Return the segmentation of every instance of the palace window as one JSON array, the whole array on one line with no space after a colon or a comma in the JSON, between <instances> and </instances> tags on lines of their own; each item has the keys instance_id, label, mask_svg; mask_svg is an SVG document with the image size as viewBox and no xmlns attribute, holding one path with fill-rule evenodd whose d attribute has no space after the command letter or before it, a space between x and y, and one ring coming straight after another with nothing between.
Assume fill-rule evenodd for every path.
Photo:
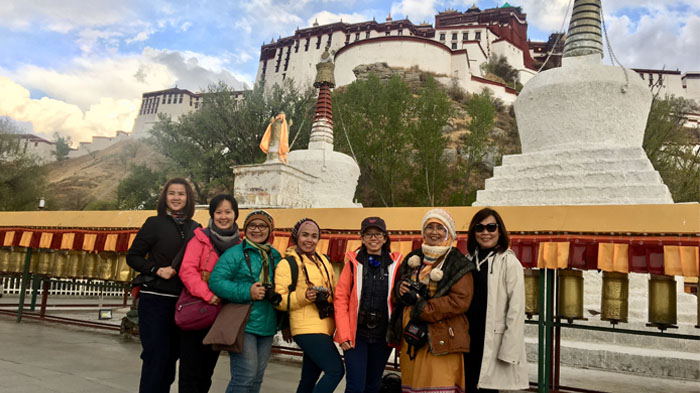
<instances>
[{"instance_id":1,"label":"palace window","mask_svg":"<svg viewBox=\"0 0 700 393\"><path fill-rule=\"evenodd\" d=\"M455 42L454 41L451 45L451 49L456 50L457 48L457 43Z\"/></svg>"},{"instance_id":2,"label":"palace window","mask_svg":"<svg viewBox=\"0 0 700 393\"><path fill-rule=\"evenodd\" d=\"M345 44L348 44L350 40L350 34L346 34Z\"/></svg>"},{"instance_id":3,"label":"palace window","mask_svg":"<svg viewBox=\"0 0 700 393\"><path fill-rule=\"evenodd\" d=\"M404 35L403 34L403 29L399 29L397 34L400 36Z\"/></svg>"},{"instance_id":4,"label":"palace window","mask_svg":"<svg viewBox=\"0 0 700 393\"><path fill-rule=\"evenodd\" d=\"M310 42L310 38L307 37L305 45L305 49L303 50L308 51L309 46Z\"/></svg>"},{"instance_id":5,"label":"palace window","mask_svg":"<svg viewBox=\"0 0 700 393\"><path fill-rule=\"evenodd\" d=\"M463 40L466 41L468 40L468 36L469 36L468 32L464 32L463 35Z\"/></svg>"},{"instance_id":6,"label":"palace window","mask_svg":"<svg viewBox=\"0 0 700 393\"><path fill-rule=\"evenodd\" d=\"M653 74L649 74L649 86L652 86L653 84Z\"/></svg>"},{"instance_id":7,"label":"palace window","mask_svg":"<svg viewBox=\"0 0 700 393\"><path fill-rule=\"evenodd\" d=\"M359 33L355 33L355 41L358 41L360 38L360 33L358 32Z\"/></svg>"},{"instance_id":8,"label":"palace window","mask_svg":"<svg viewBox=\"0 0 700 393\"><path fill-rule=\"evenodd\" d=\"M166 104L166 97L165 94L162 98L162 104Z\"/></svg>"},{"instance_id":9,"label":"palace window","mask_svg":"<svg viewBox=\"0 0 700 393\"><path fill-rule=\"evenodd\" d=\"M481 38L481 33L482 32L478 31L476 32L475 33L475 40L480 40Z\"/></svg>"},{"instance_id":10,"label":"palace window","mask_svg":"<svg viewBox=\"0 0 700 393\"><path fill-rule=\"evenodd\" d=\"M367 31L365 37L367 39L371 38L370 37L370 31Z\"/></svg>"},{"instance_id":11,"label":"palace window","mask_svg":"<svg viewBox=\"0 0 700 393\"><path fill-rule=\"evenodd\" d=\"M390 36L391 35L391 31L389 30L386 31L386 36Z\"/></svg>"},{"instance_id":12,"label":"palace window","mask_svg":"<svg viewBox=\"0 0 700 393\"><path fill-rule=\"evenodd\" d=\"M171 104L172 100L172 96L170 95L168 95L168 97L167 104Z\"/></svg>"},{"instance_id":13,"label":"palace window","mask_svg":"<svg viewBox=\"0 0 700 393\"><path fill-rule=\"evenodd\" d=\"M454 41L458 40L457 39L457 33L452 33L452 38L450 38Z\"/></svg>"},{"instance_id":14,"label":"palace window","mask_svg":"<svg viewBox=\"0 0 700 393\"><path fill-rule=\"evenodd\" d=\"M660 86L663 86L664 85L664 81L663 76L662 74L659 74L658 78L658 82Z\"/></svg>"},{"instance_id":15,"label":"palace window","mask_svg":"<svg viewBox=\"0 0 700 393\"><path fill-rule=\"evenodd\" d=\"M181 93L179 97L179 103L181 104L183 100L183 94Z\"/></svg>"},{"instance_id":16,"label":"palace window","mask_svg":"<svg viewBox=\"0 0 700 393\"><path fill-rule=\"evenodd\" d=\"M320 49L321 41L321 36L318 36L317 39L316 45L316 49Z\"/></svg>"},{"instance_id":17,"label":"palace window","mask_svg":"<svg viewBox=\"0 0 700 393\"><path fill-rule=\"evenodd\" d=\"M441 33L440 36L440 41L445 41L445 33Z\"/></svg>"},{"instance_id":18,"label":"palace window","mask_svg":"<svg viewBox=\"0 0 700 393\"><path fill-rule=\"evenodd\" d=\"M299 41L297 41L299 40L295 41L295 53L298 53L299 45Z\"/></svg>"}]
</instances>

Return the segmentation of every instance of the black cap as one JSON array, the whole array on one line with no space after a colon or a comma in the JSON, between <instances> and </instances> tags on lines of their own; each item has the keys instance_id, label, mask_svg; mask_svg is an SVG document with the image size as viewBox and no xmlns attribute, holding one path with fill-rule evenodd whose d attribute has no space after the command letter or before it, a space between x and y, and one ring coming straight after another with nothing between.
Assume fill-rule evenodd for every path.
<instances>
[{"instance_id":1,"label":"black cap","mask_svg":"<svg viewBox=\"0 0 700 393\"><path fill-rule=\"evenodd\" d=\"M361 228L361 233L363 233L369 228L374 227L380 230L385 233L387 232L385 222L382 218L378 217L367 217L362 221Z\"/></svg>"}]
</instances>

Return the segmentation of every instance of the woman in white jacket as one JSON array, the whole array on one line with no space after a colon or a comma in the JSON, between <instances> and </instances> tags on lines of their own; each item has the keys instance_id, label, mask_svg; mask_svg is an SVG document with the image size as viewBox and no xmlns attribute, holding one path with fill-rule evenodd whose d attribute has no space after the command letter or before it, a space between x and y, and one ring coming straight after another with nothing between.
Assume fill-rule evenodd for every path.
<instances>
[{"instance_id":1,"label":"woman in white jacket","mask_svg":"<svg viewBox=\"0 0 700 393\"><path fill-rule=\"evenodd\" d=\"M474 285L474 295L467 317L469 321L469 334L471 338L471 351L465 355L466 392L494 392L499 389L510 390L525 389L529 387L524 339L525 296L523 270L522 265L509 247L509 236L503 221L498 212L490 208L484 208L475 214L469 226L467 249L467 257L477 265L477 269L473 271Z\"/></svg>"}]
</instances>

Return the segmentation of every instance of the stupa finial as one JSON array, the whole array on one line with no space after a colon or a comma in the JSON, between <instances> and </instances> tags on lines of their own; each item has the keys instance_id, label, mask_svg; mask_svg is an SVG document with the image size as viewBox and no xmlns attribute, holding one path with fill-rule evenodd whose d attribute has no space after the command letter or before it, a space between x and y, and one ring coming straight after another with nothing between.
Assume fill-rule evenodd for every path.
<instances>
[{"instance_id":1,"label":"stupa finial","mask_svg":"<svg viewBox=\"0 0 700 393\"><path fill-rule=\"evenodd\" d=\"M572 57L583 56L593 54L599 54L602 59L603 53L603 45L601 23L601 0L575 0L571 19L564 49L563 57Z\"/></svg>"}]
</instances>

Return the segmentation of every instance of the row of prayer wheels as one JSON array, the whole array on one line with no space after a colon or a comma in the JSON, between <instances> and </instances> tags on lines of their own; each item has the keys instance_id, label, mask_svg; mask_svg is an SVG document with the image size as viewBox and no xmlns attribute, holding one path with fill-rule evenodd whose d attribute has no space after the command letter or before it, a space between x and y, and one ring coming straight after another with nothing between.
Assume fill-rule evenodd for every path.
<instances>
[{"instance_id":1,"label":"row of prayer wheels","mask_svg":"<svg viewBox=\"0 0 700 393\"><path fill-rule=\"evenodd\" d=\"M29 273L57 278L94 279L118 282L129 282L136 273L126 264L126 255L113 252L89 253L85 251L68 251L62 250L32 249ZM25 261L27 249L20 247L2 247L0 251L0 274L6 274L23 273Z\"/></svg>"},{"instance_id":2,"label":"row of prayer wheels","mask_svg":"<svg viewBox=\"0 0 700 393\"><path fill-rule=\"evenodd\" d=\"M677 322L677 307L676 282L675 277L671 276L650 274L648 310L649 325L664 329L675 326ZM629 286L629 274L612 272L603 272L603 278L601 296L601 310L600 319L616 324L622 322L627 322L628 314ZM579 270L565 269L558 270L559 282L557 316L570 321L584 319L584 287L583 272ZM526 311L528 318L539 313L539 289L540 271L536 269L525 269ZM698 327L700 327L700 301L698 301Z\"/></svg>"}]
</instances>

